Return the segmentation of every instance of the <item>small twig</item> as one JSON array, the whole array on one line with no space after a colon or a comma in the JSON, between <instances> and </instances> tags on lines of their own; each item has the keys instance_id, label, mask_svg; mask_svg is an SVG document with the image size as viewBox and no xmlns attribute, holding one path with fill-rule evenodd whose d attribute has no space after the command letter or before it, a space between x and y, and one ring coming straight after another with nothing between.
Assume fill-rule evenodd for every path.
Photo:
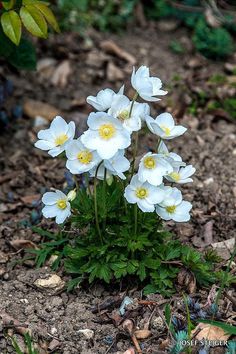
<instances>
[{"instance_id":1,"label":"small twig","mask_svg":"<svg viewBox=\"0 0 236 354\"><path fill-rule=\"evenodd\" d=\"M142 350L136 337L134 333L134 324L133 320L129 319L128 319L124 321L122 327L123 325L124 330L129 333L131 339L133 343L138 354L142 354Z\"/></svg>"},{"instance_id":2,"label":"small twig","mask_svg":"<svg viewBox=\"0 0 236 354\"><path fill-rule=\"evenodd\" d=\"M227 294L226 290L224 293L225 297L229 299L235 307L236 309L236 299L231 296L228 294Z\"/></svg>"},{"instance_id":3,"label":"small twig","mask_svg":"<svg viewBox=\"0 0 236 354\"><path fill-rule=\"evenodd\" d=\"M170 301L168 300L155 301L147 300L140 300L139 299L138 304L142 305L146 305L147 306L152 305L159 306L168 302Z\"/></svg>"}]
</instances>

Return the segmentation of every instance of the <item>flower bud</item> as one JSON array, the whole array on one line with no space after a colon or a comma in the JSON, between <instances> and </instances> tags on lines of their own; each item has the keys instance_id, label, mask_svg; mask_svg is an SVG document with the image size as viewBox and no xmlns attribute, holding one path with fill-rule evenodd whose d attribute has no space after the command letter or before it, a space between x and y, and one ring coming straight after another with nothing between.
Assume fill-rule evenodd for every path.
<instances>
[{"instance_id":1,"label":"flower bud","mask_svg":"<svg viewBox=\"0 0 236 354\"><path fill-rule=\"evenodd\" d=\"M76 189L72 190L67 194L68 201L73 201L76 197Z\"/></svg>"}]
</instances>

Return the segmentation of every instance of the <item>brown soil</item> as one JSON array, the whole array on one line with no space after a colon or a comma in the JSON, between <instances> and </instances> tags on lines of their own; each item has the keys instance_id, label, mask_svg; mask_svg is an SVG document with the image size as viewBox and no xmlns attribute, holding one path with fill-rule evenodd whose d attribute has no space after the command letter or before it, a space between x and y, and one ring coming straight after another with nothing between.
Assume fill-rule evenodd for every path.
<instances>
[{"instance_id":1,"label":"brown soil","mask_svg":"<svg viewBox=\"0 0 236 354\"><path fill-rule=\"evenodd\" d=\"M36 244L41 242L41 237L31 231L30 224L40 217L40 196L47 188L56 187L63 188L65 182L63 162L54 160L33 147L37 129L34 125L34 120L25 115L0 136L0 294L0 317L4 310L11 316L22 323L28 323L34 338L37 339L43 353L48 353L46 346L58 342L54 350L57 354L82 353L100 354L108 353L109 346L115 341L109 353L122 353L133 345L127 334L116 327L114 318L104 324L103 317L91 312L91 306L119 293L116 289L105 289L99 283L86 291L78 289L71 295L62 290L49 292L40 289L33 283L40 278L47 278L52 272L48 266L36 271L32 262L27 260L13 266L13 261L22 259L24 251L17 252L10 244L11 240L26 239ZM82 42L79 36L70 34L52 38L47 42L41 43L40 57L55 58L57 65L64 59L69 59L72 72L64 89L50 83L51 74L15 72L2 66L1 72L13 81L15 88L14 95L7 104L26 101L30 98L49 103L63 111L66 119L73 119L84 127L84 114L88 113L90 108L83 103L88 94L94 94L103 87L119 88L121 83L119 80L109 81L107 74L108 63L112 62L123 72L125 81L132 66L114 55L104 53L100 48L100 44L104 37L111 38L119 45L137 58L138 64L145 64L167 84L172 81L173 76L180 75L186 84L191 79L191 89L201 86L204 91L206 77L223 71L222 64L209 62L193 54L186 30L177 30L173 33L158 32L153 28L145 31L136 29L120 36L101 35L94 32L90 35L94 43ZM169 145L183 157L184 161L192 164L198 169L193 184L185 186L183 190L186 199L193 203L193 216L190 223L177 225L171 223L168 225L182 240L202 249L212 243L234 237L234 231L236 218L235 209L236 180L235 176L236 154L236 124L223 116L208 114L201 108L194 116L187 114L188 104L181 93L181 88L173 84L170 89L171 103L166 99L162 106L176 113L181 123L189 128L189 132ZM153 316L160 321L159 327L153 319L150 327L153 333L153 339L143 341L143 353L161 353L159 345L165 338L165 327L157 311ZM169 48L169 42L174 39L178 39L185 43L186 51L184 56L174 55ZM138 325L140 329L152 312L153 307L139 308ZM0 353L14 353L9 339L0 334ZM91 329L94 333L94 337L89 339L78 331L81 329ZM154 142L151 136L141 141L140 146L152 147ZM135 299L140 299L142 294L133 290L128 294ZM40 225L53 227L51 222L42 220ZM61 269L58 274L62 279L68 280ZM200 65L189 65L192 59L198 61ZM22 335L16 334L17 340L22 345ZM209 222L214 227L209 233ZM177 297L173 303L174 309L178 301ZM200 296L206 297L207 292L202 292ZM154 299L158 301L162 298L155 295ZM184 114L180 113L184 105ZM77 104L72 103L76 98ZM193 81L198 77L198 82Z\"/></svg>"}]
</instances>

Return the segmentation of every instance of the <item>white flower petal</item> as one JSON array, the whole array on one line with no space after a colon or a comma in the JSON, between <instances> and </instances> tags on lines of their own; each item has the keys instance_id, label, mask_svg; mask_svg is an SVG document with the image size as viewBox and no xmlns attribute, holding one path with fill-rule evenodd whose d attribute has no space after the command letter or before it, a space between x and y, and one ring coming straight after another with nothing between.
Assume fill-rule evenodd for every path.
<instances>
[{"instance_id":1,"label":"white flower petal","mask_svg":"<svg viewBox=\"0 0 236 354\"><path fill-rule=\"evenodd\" d=\"M39 140L33 145L36 147L42 150L46 151L55 147L55 144L52 142L44 140Z\"/></svg>"},{"instance_id":2,"label":"white flower petal","mask_svg":"<svg viewBox=\"0 0 236 354\"><path fill-rule=\"evenodd\" d=\"M56 216L58 212L58 207L57 209L56 205L47 205L42 209L42 213L45 218L52 218Z\"/></svg>"},{"instance_id":3,"label":"white flower petal","mask_svg":"<svg viewBox=\"0 0 236 354\"><path fill-rule=\"evenodd\" d=\"M164 113L160 114L160 115L156 117L156 121L161 128L162 124L163 126L167 127L172 130L174 128L175 124L174 120L171 114L169 113Z\"/></svg>"},{"instance_id":4,"label":"white flower petal","mask_svg":"<svg viewBox=\"0 0 236 354\"><path fill-rule=\"evenodd\" d=\"M46 205L51 205L56 204L59 198L58 197L57 193L53 192L46 192L43 196L42 198L42 202Z\"/></svg>"},{"instance_id":5,"label":"white flower petal","mask_svg":"<svg viewBox=\"0 0 236 354\"><path fill-rule=\"evenodd\" d=\"M69 208L67 208L63 210L59 210L56 217L56 223L59 224L63 223L71 214L71 212Z\"/></svg>"},{"instance_id":6,"label":"white flower petal","mask_svg":"<svg viewBox=\"0 0 236 354\"><path fill-rule=\"evenodd\" d=\"M68 128L68 126L65 120L60 116L56 116L53 120L50 126L50 130L52 134L56 137L59 135L64 134L67 132Z\"/></svg>"}]
</instances>

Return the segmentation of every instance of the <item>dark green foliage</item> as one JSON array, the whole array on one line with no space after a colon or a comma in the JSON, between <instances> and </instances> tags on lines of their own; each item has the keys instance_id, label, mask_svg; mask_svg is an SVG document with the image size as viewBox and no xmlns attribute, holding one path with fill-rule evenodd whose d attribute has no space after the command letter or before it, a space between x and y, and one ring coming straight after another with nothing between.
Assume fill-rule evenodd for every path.
<instances>
[{"instance_id":1,"label":"dark green foliage","mask_svg":"<svg viewBox=\"0 0 236 354\"><path fill-rule=\"evenodd\" d=\"M0 56L1 56L5 57L8 62L18 69L33 70L37 69L36 68L36 54L35 49L31 42L24 38L21 39L19 46L17 46L8 39L3 33L1 27L0 29Z\"/></svg>"},{"instance_id":2,"label":"dark green foliage","mask_svg":"<svg viewBox=\"0 0 236 354\"><path fill-rule=\"evenodd\" d=\"M131 20L133 16L133 11L134 7L138 0L128 0L116 1L110 0L106 1L88 0L76 1L78 0L58 0L58 14L61 19L61 23L62 29L72 31L70 30L75 30L83 32L85 28L89 26L93 26L98 29L102 31L112 30L113 31L120 31L127 23L127 21Z\"/></svg>"},{"instance_id":3,"label":"dark green foliage","mask_svg":"<svg viewBox=\"0 0 236 354\"><path fill-rule=\"evenodd\" d=\"M169 297L175 290L175 279L180 269L173 261L182 262L183 266L194 273L198 283L206 285L216 280L213 271L213 262L203 261L202 255L188 246L182 245L179 241L171 239L171 235L163 229L162 224L155 213L143 213L138 210L138 231L135 235L133 219L135 214L133 205L126 205L123 196L123 184L117 181L110 186L106 186L106 193L104 198L104 184L100 183L97 188L97 197L99 201L98 216L102 239L99 236L96 228L94 216L94 199L87 193L85 189L81 189L72 204L72 208L76 211L76 215L71 218L73 233L62 232L54 236L50 233L33 228L43 236L51 239L51 241L43 243L40 250L32 251L37 254L36 262L40 267L51 254L58 254L57 263L53 265L54 269L63 261L66 271L74 277L67 287L71 289L79 283L87 279L90 283L97 279L109 283L126 278L136 280L144 285L144 293L158 292Z\"/></svg>"},{"instance_id":4,"label":"dark green foliage","mask_svg":"<svg viewBox=\"0 0 236 354\"><path fill-rule=\"evenodd\" d=\"M216 59L222 59L229 55L233 52L234 48L233 41L231 36L226 29L222 28L210 28L202 18L197 23L194 33L193 37L193 41L196 48L201 53L205 56L209 58Z\"/></svg>"}]
</instances>

